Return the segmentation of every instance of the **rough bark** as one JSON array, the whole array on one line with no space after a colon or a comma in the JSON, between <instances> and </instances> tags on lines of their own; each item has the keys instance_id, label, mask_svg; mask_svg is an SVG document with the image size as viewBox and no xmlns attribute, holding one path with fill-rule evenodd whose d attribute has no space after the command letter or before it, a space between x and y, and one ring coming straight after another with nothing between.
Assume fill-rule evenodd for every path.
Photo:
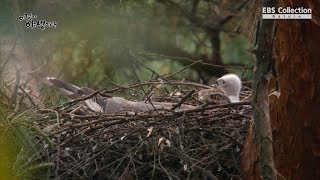
<instances>
[{"instance_id":1,"label":"rough bark","mask_svg":"<svg viewBox=\"0 0 320 180\"><path fill-rule=\"evenodd\" d=\"M264 179L277 179L276 171L274 166L273 153L273 140L271 128L269 110L268 85L271 79L273 72L274 58L273 53L274 25L274 20L260 20L257 31L257 37L255 49L256 55L256 70L254 75L252 101L253 127L252 125L251 137L250 141L245 148L244 159L248 159L251 154L245 154L253 149L247 150L250 145L254 145L254 151L257 155L255 157L259 163L259 168L260 176L258 173L256 177ZM261 4L264 7L270 7L275 6L275 0L263 0Z\"/></svg>"},{"instance_id":2,"label":"rough bark","mask_svg":"<svg viewBox=\"0 0 320 180\"><path fill-rule=\"evenodd\" d=\"M279 74L279 82L281 89L281 95L279 99L275 97L271 97L271 116L273 128L274 140L275 161L277 169L286 179L320 179L320 126L319 122L320 118L320 95L320 83L319 79L320 75L320 51L319 47L320 37L320 27L311 21L307 20L300 21L278 21L278 31L276 48L278 57L276 63ZM297 4L307 2L301 1L290 0L286 1L286 5L293 4L297 7L304 5L308 8L307 4ZM317 2L315 0L309 2Z\"/></svg>"},{"instance_id":3,"label":"rough bark","mask_svg":"<svg viewBox=\"0 0 320 180\"><path fill-rule=\"evenodd\" d=\"M280 97L270 96L270 116L272 127L274 154L275 163L278 173L288 180L295 179L320 179L320 126L319 122L320 112L319 110L320 98L319 94L320 90L320 63L319 59L320 55L319 47L320 37L320 27L315 21L305 20L279 20L277 23L277 31L275 44L276 54L276 66L278 73L278 82L280 89ZM252 143L254 140L254 134L252 128L245 143L242 159L242 167L245 179L259 179L258 156L258 152L256 147ZM285 0L281 6L300 7L307 7L311 4L315 4L316 0L305 1ZM319 18L315 13L312 18Z\"/></svg>"}]
</instances>

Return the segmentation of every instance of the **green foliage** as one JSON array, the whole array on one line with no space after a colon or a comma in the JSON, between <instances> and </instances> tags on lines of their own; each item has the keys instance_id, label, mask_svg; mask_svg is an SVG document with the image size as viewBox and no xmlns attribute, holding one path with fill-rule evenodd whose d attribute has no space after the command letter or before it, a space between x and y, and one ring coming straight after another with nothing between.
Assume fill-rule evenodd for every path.
<instances>
[{"instance_id":1,"label":"green foliage","mask_svg":"<svg viewBox=\"0 0 320 180\"><path fill-rule=\"evenodd\" d=\"M45 177L47 176L42 174L49 170L47 169L54 164L47 162L41 162L40 157L45 156L47 152L39 142L39 136L44 137L44 135L36 126L34 120L34 115L32 115L27 111L20 113L15 113L9 106L2 102L1 101L0 108L0 170L1 178L6 179L25 179ZM41 171L43 173L34 173Z\"/></svg>"},{"instance_id":2,"label":"green foliage","mask_svg":"<svg viewBox=\"0 0 320 180\"><path fill-rule=\"evenodd\" d=\"M255 64L251 55L247 50L251 48L251 47L247 40L240 36L231 37L224 33L222 33L221 36L222 41L221 46L221 54L225 64L238 65L243 65L252 66ZM249 70L248 69L245 73L245 78L250 79L253 77L253 72ZM244 69L242 70L234 70L234 72L241 75L244 71Z\"/></svg>"}]
</instances>

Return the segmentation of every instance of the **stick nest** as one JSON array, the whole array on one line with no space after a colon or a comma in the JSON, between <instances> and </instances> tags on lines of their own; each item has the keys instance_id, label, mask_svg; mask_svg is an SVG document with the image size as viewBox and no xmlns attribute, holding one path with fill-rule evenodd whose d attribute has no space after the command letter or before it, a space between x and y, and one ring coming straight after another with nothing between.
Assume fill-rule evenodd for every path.
<instances>
[{"instance_id":1,"label":"stick nest","mask_svg":"<svg viewBox=\"0 0 320 180\"><path fill-rule=\"evenodd\" d=\"M41 110L41 113L46 120L40 125L49 135L52 145L47 147L49 152L49 160L56 162L55 176L61 179L180 179L223 179L240 178L239 162L240 154L248 127L250 123L251 111L250 103L246 102L218 105L203 105L193 96L184 100L184 104L195 105L197 110L177 113L173 111L163 112L158 112L107 114L98 114L87 110L79 103L70 103L66 106L61 106L57 108ZM193 87L189 84L180 96L163 94L152 98L157 101L179 103L184 96L193 89L203 89L204 87ZM250 97L250 89L241 93L242 99ZM118 90L129 92L134 88L119 87Z\"/></svg>"}]
</instances>

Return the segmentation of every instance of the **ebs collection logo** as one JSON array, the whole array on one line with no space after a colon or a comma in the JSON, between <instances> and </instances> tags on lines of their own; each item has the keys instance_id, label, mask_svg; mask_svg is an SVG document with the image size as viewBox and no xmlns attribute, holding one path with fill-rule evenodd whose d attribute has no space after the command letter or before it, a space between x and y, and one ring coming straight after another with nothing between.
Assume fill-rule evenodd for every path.
<instances>
[{"instance_id":1,"label":"ebs collection logo","mask_svg":"<svg viewBox=\"0 0 320 180\"><path fill-rule=\"evenodd\" d=\"M273 7L263 7L262 10L262 19L311 19L312 17L312 11L310 8L298 7L300 8L282 7L277 7L279 8Z\"/></svg>"}]
</instances>

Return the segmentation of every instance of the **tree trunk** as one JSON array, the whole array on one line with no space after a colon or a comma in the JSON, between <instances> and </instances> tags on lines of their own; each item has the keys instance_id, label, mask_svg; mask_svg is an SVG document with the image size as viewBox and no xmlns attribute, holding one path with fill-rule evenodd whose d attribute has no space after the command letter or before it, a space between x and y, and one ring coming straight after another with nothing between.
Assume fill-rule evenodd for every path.
<instances>
[{"instance_id":1,"label":"tree trunk","mask_svg":"<svg viewBox=\"0 0 320 180\"><path fill-rule=\"evenodd\" d=\"M209 61L209 63L217 65L223 65L220 49L221 49L220 33L220 30L216 29L207 29L207 32L210 38L212 52L212 56ZM219 77L229 72L224 68L211 68L211 71L215 72L215 74Z\"/></svg>"},{"instance_id":2,"label":"tree trunk","mask_svg":"<svg viewBox=\"0 0 320 180\"><path fill-rule=\"evenodd\" d=\"M320 75L320 50L319 46L320 38L320 27L315 21L305 20L279 20L277 23L277 30L275 46L276 52L276 66L279 77L280 94L279 98L272 95L270 97L270 115L273 133L274 160L278 173L288 180L293 179L320 179L320 106L320 83L319 79ZM249 132L243 151L242 162L242 167L245 179L259 179L258 156L259 150L253 145L254 137L254 133L252 129ZM284 7L288 6L295 7L308 7L308 4L315 4L316 0L310 0L310 2L291 0L285 0L281 6ZM319 18L314 13L312 18Z\"/></svg>"}]
</instances>

